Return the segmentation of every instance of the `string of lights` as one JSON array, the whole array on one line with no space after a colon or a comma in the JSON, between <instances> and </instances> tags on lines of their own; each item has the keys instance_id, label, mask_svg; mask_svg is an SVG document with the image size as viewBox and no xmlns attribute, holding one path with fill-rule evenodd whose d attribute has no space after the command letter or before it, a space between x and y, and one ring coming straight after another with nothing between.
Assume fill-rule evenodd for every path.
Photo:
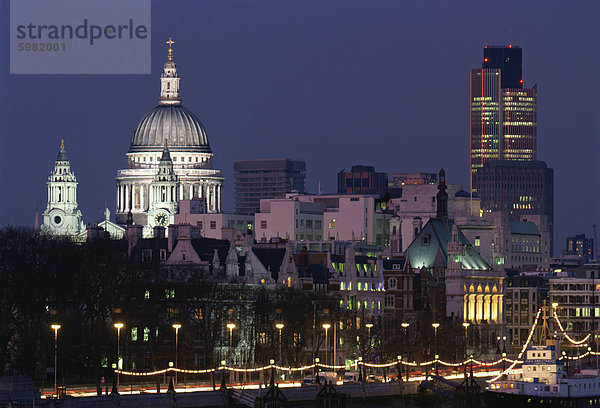
<instances>
[{"instance_id":1,"label":"string of lights","mask_svg":"<svg viewBox=\"0 0 600 408\"><path fill-rule=\"evenodd\" d=\"M500 378L507 373L511 372L518 363L517 361L521 359L531 340L535 331L542 309L543 308L539 308L537 312L536 316L529 332L528 338L523 346L516 359L507 369L500 372L497 376L487 382L492 382L496 381Z\"/></svg>"},{"instance_id":2,"label":"string of lights","mask_svg":"<svg viewBox=\"0 0 600 408\"><path fill-rule=\"evenodd\" d=\"M553 307L553 316L557 323L559 327L561 332L565 337L568 341L575 345L580 345L588 341L591 336L592 335L588 333L586 337L585 337L581 340L577 341L573 339L568 335L564 329L562 324L560 321L556 312L556 307Z\"/></svg>"},{"instance_id":3,"label":"string of lights","mask_svg":"<svg viewBox=\"0 0 600 408\"><path fill-rule=\"evenodd\" d=\"M355 365L360 365L371 368L387 368L399 365L411 367L425 367L430 366L436 363L447 367L457 367L472 364L485 367L489 367L501 364L505 362L511 363L509 367L501 372L495 377L487 382L492 382L498 380L501 376L513 371L517 365L524 363L521 359L532 339L539 320L542 309L540 308L537 313L528 335L527 339L515 360L504 357L494 361L487 362L470 358L460 362L453 363L444 361L437 358L432 360L419 363L415 362L404 361L399 358L397 361L385 363L369 363L358 360ZM171 367L165 369L149 372L136 372L120 370L117 369L113 371L122 375L141 376L150 376L164 374L167 372L177 372L189 374L205 374L220 371L245 372L250 373L263 371L273 369L290 372L308 370L319 368L333 370L345 369L346 365L331 365L318 363L297 367L285 367L272 364L261 367L251 368L232 367L223 365L217 368L198 370L182 369ZM553 316L565 338L574 345L581 346L586 346L585 342L592 336L589 333L584 339L577 341L571 338L565 331L563 326L558 317L555 308L553 310ZM588 349L584 354L576 356L562 356L558 359L576 360L590 356L600 355L600 352L595 352Z\"/></svg>"},{"instance_id":4,"label":"string of lights","mask_svg":"<svg viewBox=\"0 0 600 408\"><path fill-rule=\"evenodd\" d=\"M276 369L282 371L297 371L310 370L316 368L320 368L332 370L338 370L345 369L346 365L330 365L318 363L314 364L297 367L287 367L271 364L266 366L253 368L245 368L225 366L220 366L216 368L199 370L183 369L172 367L165 369L148 372L137 372L121 370L117 369L113 371L122 375L141 376L147 376L160 375L169 372L175 372L189 374L205 374L220 371L245 372L248 373L258 372L272 369ZM504 358L490 362L485 362L473 359L468 359L461 362L454 363L446 362L442 360L436 359L420 363L403 361L399 360L387 363L369 363L358 360L357 365L361 365L372 368L387 368L399 365L414 367L426 367L436 363L449 367L458 367L472 363L481 366L493 366L502 363L503 361L510 362L522 363L522 361Z\"/></svg>"}]
</instances>

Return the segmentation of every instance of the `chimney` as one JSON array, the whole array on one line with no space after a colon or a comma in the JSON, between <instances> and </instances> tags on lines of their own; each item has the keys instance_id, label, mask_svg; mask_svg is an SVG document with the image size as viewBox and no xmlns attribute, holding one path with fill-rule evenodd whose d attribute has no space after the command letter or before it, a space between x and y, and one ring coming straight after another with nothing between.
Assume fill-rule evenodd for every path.
<instances>
[{"instance_id":1,"label":"chimney","mask_svg":"<svg viewBox=\"0 0 600 408\"><path fill-rule=\"evenodd\" d=\"M155 226L153 229L153 237L156 238L165 238L165 228L161 226Z\"/></svg>"},{"instance_id":2,"label":"chimney","mask_svg":"<svg viewBox=\"0 0 600 408\"><path fill-rule=\"evenodd\" d=\"M139 242L142 238L142 233L143 227L140 225L135 224L131 225L127 225L125 231L125 237L128 242L128 255L131 256L132 250L137 246Z\"/></svg>"}]
</instances>

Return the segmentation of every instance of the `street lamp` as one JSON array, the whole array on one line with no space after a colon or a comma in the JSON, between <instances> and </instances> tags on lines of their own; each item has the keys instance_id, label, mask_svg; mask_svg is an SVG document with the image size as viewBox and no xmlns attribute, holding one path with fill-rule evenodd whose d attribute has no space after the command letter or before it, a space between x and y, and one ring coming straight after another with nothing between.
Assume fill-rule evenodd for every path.
<instances>
[{"instance_id":1,"label":"street lamp","mask_svg":"<svg viewBox=\"0 0 600 408\"><path fill-rule=\"evenodd\" d=\"M369 353L372 345L371 336L370 331L371 333L371 329L374 325L371 323L366 323L365 326L368 330L368 343Z\"/></svg>"},{"instance_id":2,"label":"street lamp","mask_svg":"<svg viewBox=\"0 0 600 408\"><path fill-rule=\"evenodd\" d=\"M328 336L327 338L328 329L332 326L328 323L324 323L322 326L325 330L325 364L329 363L328 362Z\"/></svg>"},{"instance_id":3,"label":"street lamp","mask_svg":"<svg viewBox=\"0 0 600 408\"><path fill-rule=\"evenodd\" d=\"M467 357L468 339L468 328L470 325L470 323L468 322L463 322L462 324L465 329L465 358Z\"/></svg>"},{"instance_id":4,"label":"street lamp","mask_svg":"<svg viewBox=\"0 0 600 408\"><path fill-rule=\"evenodd\" d=\"M274 326L279 330L279 364L282 365L283 365L282 358L282 329L284 328L284 324L282 323L278 323Z\"/></svg>"},{"instance_id":5,"label":"street lamp","mask_svg":"<svg viewBox=\"0 0 600 408\"><path fill-rule=\"evenodd\" d=\"M117 328L117 370L118 370L122 369L122 365L120 363L120 329L124 327L124 323L114 323L114 327ZM119 389L119 371L117 371L117 389Z\"/></svg>"},{"instance_id":6,"label":"street lamp","mask_svg":"<svg viewBox=\"0 0 600 408\"><path fill-rule=\"evenodd\" d=\"M401 326L404 330L404 343L406 356L405 356L408 360L408 345L407 332L409 325L409 323L408 322L404 322L400 324L402 325Z\"/></svg>"},{"instance_id":7,"label":"street lamp","mask_svg":"<svg viewBox=\"0 0 600 408\"><path fill-rule=\"evenodd\" d=\"M233 354L232 337L232 333L236 326L234 323L229 323L225 326L229 329L230 335L230 345L229 349L230 357L231 364L233 365ZM235 372L236 371L232 372L235 373Z\"/></svg>"},{"instance_id":8,"label":"street lamp","mask_svg":"<svg viewBox=\"0 0 600 408\"><path fill-rule=\"evenodd\" d=\"M54 331L54 369L54 390L56 395L58 396L57 387L57 335L58 331L61 327L61 325L59 324L52 324L51 327Z\"/></svg>"},{"instance_id":9,"label":"street lamp","mask_svg":"<svg viewBox=\"0 0 600 408\"><path fill-rule=\"evenodd\" d=\"M432 327L434 328L434 350L435 360L435 364L436 376L438 373L438 357L439 357L437 353L437 330L440 325L439 323L432 323Z\"/></svg>"},{"instance_id":10,"label":"street lamp","mask_svg":"<svg viewBox=\"0 0 600 408\"><path fill-rule=\"evenodd\" d=\"M182 327L181 324L176 323L171 326L175 329L175 367L179 369L178 362L178 332L181 327ZM177 371L175 371L175 384L177 384ZM184 379L184 384L185 382L185 377Z\"/></svg>"},{"instance_id":11,"label":"street lamp","mask_svg":"<svg viewBox=\"0 0 600 408\"><path fill-rule=\"evenodd\" d=\"M230 353L232 353L232 332L236 327L237 326L233 323L229 323L225 326L229 329L230 335Z\"/></svg>"},{"instance_id":12,"label":"street lamp","mask_svg":"<svg viewBox=\"0 0 600 408\"><path fill-rule=\"evenodd\" d=\"M408 338L407 333L408 327L411 325L407 322L403 322L402 324L401 322L401 326L404 330L404 339L405 353L406 361L409 361L409 355ZM410 367L406 365L407 380L408 382L409 377L409 373Z\"/></svg>"}]
</instances>

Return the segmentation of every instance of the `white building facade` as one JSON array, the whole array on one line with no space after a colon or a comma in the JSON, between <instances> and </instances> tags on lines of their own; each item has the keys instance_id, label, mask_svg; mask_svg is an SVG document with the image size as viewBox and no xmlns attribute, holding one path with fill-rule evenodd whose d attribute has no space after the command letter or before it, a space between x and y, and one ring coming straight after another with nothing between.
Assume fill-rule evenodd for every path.
<instances>
[{"instance_id":1,"label":"white building facade","mask_svg":"<svg viewBox=\"0 0 600 408\"><path fill-rule=\"evenodd\" d=\"M156 203L153 199L151 185L157 174L165 143L168 145L174 173L178 182L176 205L180 200L198 198L204 201L206 212L216 213L221 211L223 184L224 179L221 171L212 169L211 159L213 155L203 126L199 119L182 105L179 84L180 80L172 54L171 42L169 46L168 55L161 78L161 88L159 104L140 120L133 134L130 147L127 153L128 168L117 171L116 182L117 187L116 200L116 220L118 224L126 224L130 211L133 223L145 226L144 235L151 236L152 224L156 224L156 216L153 212ZM167 218L172 218L174 214L169 213Z\"/></svg>"},{"instance_id":2,"label":"white building facade","mask_svg":"<svg viewBox=\"0 0 600 408\"><path fill-rule=\"evenodd\" d=\"M78 207L77 198L77 180L74 173L71 169L70 165L64 145L64 140L61 140L60 150L53 169L47 181L48 190L47 195L48 195L47 206L43 214L43 225L40 227L43 233L58 235L63 235L75 237L85 230L85 226L82 220L82 214Z\"/></svg>"}]
</instances>

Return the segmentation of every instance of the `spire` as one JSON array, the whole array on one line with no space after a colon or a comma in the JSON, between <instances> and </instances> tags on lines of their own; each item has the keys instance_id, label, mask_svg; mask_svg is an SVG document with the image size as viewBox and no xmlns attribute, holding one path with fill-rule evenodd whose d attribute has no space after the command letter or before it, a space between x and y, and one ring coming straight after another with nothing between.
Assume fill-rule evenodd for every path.
<instances>
[{"instance_id":1,"label":"spire","mask_svg":"<svg viewBox=\"0 0 600 408\"><path fill-rule=\"evenodd\" d=\"M171 157L170 156L170 152L168 148L168 142L167 138L165 138L164 147L160 161L172 161Z\"/></svg>"},{"instance_id":2,"label":"spire","mask_svg":"<svg viewBox=\"0 0 600 408\"><path fill-rule=\"evenodd\" d=\"M68 160L64 144L64 139L61 139L61 142L59 152L56 161L68 161Z\"/></svg>"},{"instance_id":3,"label":"spire","mask_svg":"<svg viewBox=\"0 0 600 408\"><path fill-rule=\"evenodd\" d=\"M437 211L436 218L448 218L448 195L446 191L447 186L446 185L445 172L443 168L439 171L438 192L436 197L437 203Z\"/></svg>"},{"instance_id":4,"label":"spire","mask_svg":"<svg viewBox=\"0 0 600 408\"><path fill-rule=\"evenodd\" d=\"M161 89L160 93L159 104L166 105L172 105L181 104L181 99L179 93L179 81L180 79L177 74L176 65L174 61L172 44L174 44L174 42L170 36L168 41L165 43L168 44L168 53L167 60L164 65L164 70L161 76Z\"/></svg>"}]
</instances>

